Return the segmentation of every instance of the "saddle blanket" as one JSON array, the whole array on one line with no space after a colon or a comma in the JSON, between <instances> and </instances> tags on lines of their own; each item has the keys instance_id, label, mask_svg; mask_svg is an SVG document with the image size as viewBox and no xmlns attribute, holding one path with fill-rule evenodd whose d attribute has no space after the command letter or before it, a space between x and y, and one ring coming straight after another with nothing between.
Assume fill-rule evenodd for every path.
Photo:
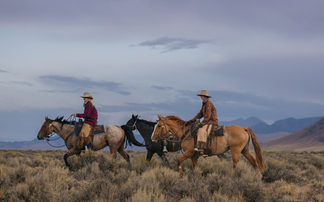
<instances>
[{"instance_id":1,"label":"saddle blanket","mask_svg":"<svg viewBox=\"0 0 324 202\"><path fill-rule=\"evenodd\" d=\"M94 128L94 134L104 133L105 131L104 125L96 125Z\"/></svg>"},{"instance_id":2,"label":"saddle blanket","mask_svg":"<svg viewBox=\"0 0 324 202\"><path fill-rule=\"evenodd\" d=\"M94 128L94 133L92 134L95 134L104 133L105 131L104 125L95 125ZM75 134L78 136L82 127L82 123L80 127L76 126L75 129Z\"/></svg>"}]
</instances>

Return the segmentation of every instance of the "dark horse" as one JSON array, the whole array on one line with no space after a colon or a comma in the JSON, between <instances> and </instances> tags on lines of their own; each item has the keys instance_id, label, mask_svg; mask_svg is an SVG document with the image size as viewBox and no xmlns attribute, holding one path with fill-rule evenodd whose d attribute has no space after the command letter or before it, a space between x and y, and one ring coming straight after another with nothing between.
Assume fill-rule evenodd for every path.
<instances>
[{"instance_id":1,"label":"dark horse","mask_svg":"<svg viewBox=\"0 0 324 202\"><path fill-rule=\"evenodd\" d=\"M135 130L137 129L142 137L143 137L147 151L147 156L145 160L150 161L155 152L156 153L157 153L160 158L165 162L168 163L168 161L165 156L163 150L163 142L164 141L160 140L156 142L152 142L151 137L153 130L154 132L154 127L156 124L156 122L152 122L144 120L138 118L138 115L134 116L134 114L133 114L131 119L125 124L133 129L131 130ZM180 142L175 138L170 138L166 139L168 143L166 147L169 152L173 152L178 151L181 149Z\"/></svg>"},{"instance_id":2,"label":"dark horse","mask_svg":"<svg viewBox=\"0 0 324 202\"><path fill-rule=\"evenodd\" d=\"M100 150L109 145L111 155L112 154L116 159L116 153L117 151L124 157L127 162L130 162L129 156L124 149L125 140L127 139L128 144L131 145L132 143L137 146L144 146L136 140L131 129L125 125L120 126L112 125L104 125L104 132L97 134L93 136L92 146L94 151ZM45 138L49 138L53 132L57 134L64 140L65 144L69 151L64 155L64 159L66 166L70 168L67 158L75 154L80 155L81 149L77 148L78 137L75 133L75 127L78 123L74 121L61 120L63 119L63 117L52 120L46 117L44 122L37 136L38 139L41 140Z\"/></svg>"}]
</instances>

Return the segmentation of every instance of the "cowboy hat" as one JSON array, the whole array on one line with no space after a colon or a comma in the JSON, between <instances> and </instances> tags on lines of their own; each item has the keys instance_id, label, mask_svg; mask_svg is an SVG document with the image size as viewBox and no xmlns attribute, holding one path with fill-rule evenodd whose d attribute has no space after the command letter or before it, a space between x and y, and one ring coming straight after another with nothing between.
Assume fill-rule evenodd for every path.
<instances>
[{"instance_id":1,"label":"cowboy hat","mask_svg":"<svg viewBox=\"0 0 324 202\"><path fill-rule=\"evenodd\" d=\"M79 96L83 98L88 98L93 99L93 97L89 94L91 93L85 92L84 92L83 96Z\"/></svg>"},{"instance_id":2,"label":"cowboy hat","mask_svg":"<svg viewBox=\"0 0 324 202\"><path fill-rule=\"evenodd\" d=\"M210 98L212 97L208 95L208 91L206 90L202 90L200 94L197 94L197 96L204 96Z\"/></svg>"}]
</instances>

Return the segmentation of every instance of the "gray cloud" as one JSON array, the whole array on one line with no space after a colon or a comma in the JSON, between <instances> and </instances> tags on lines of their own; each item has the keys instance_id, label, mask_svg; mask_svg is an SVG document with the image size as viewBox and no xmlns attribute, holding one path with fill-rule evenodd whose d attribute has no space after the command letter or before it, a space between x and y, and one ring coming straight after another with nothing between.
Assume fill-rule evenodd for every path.
<instances>
[{"instance_id":1,"label":"gray cloud","mask_svg":"<svg viewBox=\"0 0 324 202\"><path fill-rule=\"evenodd\" d=\"M21 81L13 81L11 82L15 84L22 85L33 86L33 84L29 82Z\"/></svg>"},{"instance_id":2,"label":"gray cloud","mask_svg":"<svg viewBox=\"0 0 324 202\"><path fill-rule=\"evenodd\" d=\"M2 70L0 70L0 73L8 73L8 71Z\"/></svg>"},{"instance_id":3,"label":"gray cloud","mask_svg":"<svg viewBox=\"0 0 324 202\"><path fill-rule=\"evenodd\" d=\"M160 52L163 53L183 49L194 49L199 47L199 45L206 44L211 44L215 42L212 40L203 40L191 39L181 38L165 37L161 37L159 38L147 41L142 42L137 45L140 46L147 46L153 48L151 49L155 49L160 46L164 51Z\"/></svg>"},{"instance_id":4,"label":"gray cloud","mask_svg":"<svg viewBox=\"0 0 324 202\"><path fill-rule=\"evenodd\" d=\"M172 87L168 87L160 86L152 85L154 86L150 86L154 89L161 90L172 90L173 88Z\"/></svg>"},{"instance_id":5,"label":"gray cloud","mask_svg":"<svg viewBox=\"0 0 324 202\"><path fill-rule=\"evenodd\" d=\"M0 83L10 84L23 85L29 86L33 86L33 84L29 82L23 81L0 81Z\"/></svg>"},{"instance_id":6,"label":"gray cloud","mask_svg":"<svg viewBox=\"0 0 324 202\"><path fill-rule=\"evenodd\" d=\"M72 93L83 90L81 89L78 89L74 90L41 90L38 92L54 93L52 94L59 93Z\"/></svg>"},{"instance_id":7,"label":"gray cloud","mask_svg":"<svg viewBox=\"0 0 324 202\"><path fill-rule=\"evenodd\" d=\"M81 88L100 88L109 91L117 93L123 95L130 95L130 92L122 90L121 85L120 83L111 82L105 81L93 81L88 78L79 79L79 78L72 77L68 77L56 75L50 75L48 76L40 76L39 78L43 80L46 80L46 83L49 83L51 80L57 82L63 82L68 84L72 84L73 86L77 86ZM54 92L56 91L51 91Z\"/></svg>"}]
</instances>

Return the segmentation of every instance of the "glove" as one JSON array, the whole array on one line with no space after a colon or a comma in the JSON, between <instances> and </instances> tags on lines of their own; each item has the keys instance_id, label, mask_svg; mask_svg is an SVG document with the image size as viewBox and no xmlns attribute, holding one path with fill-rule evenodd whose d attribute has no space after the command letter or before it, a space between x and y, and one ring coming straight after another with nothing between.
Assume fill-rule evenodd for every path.
<instances>
[{"instance_id":1,"label":"glove","mask_svg":"<svg viewBox=\"0 0 324 202\"><path fill-rule=\"evenodd\" d=\"M201 123L199 123L198 128L202 128L204 125Z\"/></svg>"}]
</instances>

